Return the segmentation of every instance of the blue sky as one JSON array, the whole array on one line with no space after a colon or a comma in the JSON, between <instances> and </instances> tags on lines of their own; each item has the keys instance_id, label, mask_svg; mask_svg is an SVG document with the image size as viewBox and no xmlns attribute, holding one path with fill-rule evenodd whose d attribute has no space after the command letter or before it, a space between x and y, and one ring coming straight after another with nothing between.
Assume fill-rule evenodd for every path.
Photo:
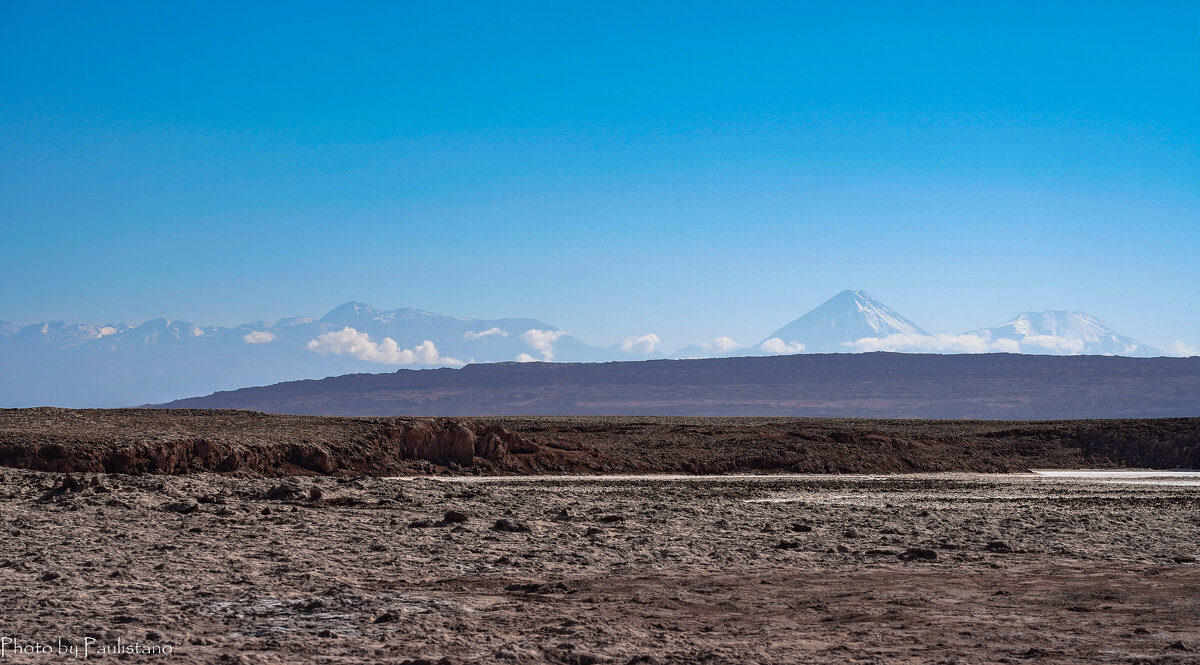
<instances>
[{"instance_id":1,"label":"blue sky","mask_svg":"<svg viewBox=\"0 0 1200 665\"><path fill-rule=\"evenodd\" d=\"M159 316L223 325L325 311L350 299L472 317L534 316L596 344L653 331L671 348L722 335L750 344L844 288L863 288L932 332L954 333L998 323L1025 309L1082 309L1151 345L1200 342L1200 3L695 3L487 3L0 3L0 320L140 321Z\"/></svg>"}]
</instances>

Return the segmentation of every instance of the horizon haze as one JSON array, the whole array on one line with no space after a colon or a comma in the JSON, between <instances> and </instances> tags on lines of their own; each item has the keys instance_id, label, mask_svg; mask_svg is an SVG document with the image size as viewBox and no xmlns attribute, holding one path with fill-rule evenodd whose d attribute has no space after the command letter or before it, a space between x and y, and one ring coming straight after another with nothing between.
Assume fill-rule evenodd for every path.
<instances>
[{"instance_id":1,"label":"horizon haze","mask_svg":"<svg viewBox=\"0 0 1200 665\"><path fill-rule=\"evenodd\" d=\"M0 386L0 407L47 405L84 407L123 406L165 401L246 387L348 374L386 372L398 368L462 367L469 364L507 362L606 362L627 360L690 359L830 353L848 354L883 351L925 354L1013 353L1030 355L1189 356L1196 353L1163 351L1117 332L1097 317L1078 311L1026 311L998 324L961 333L930 333L900 313L861 290L846 290L770 333L761 332L756 343L743 345L727 337L672 350L651 334L603 346L591 344L554 324L531 318L488 319L453 317L411 308L379 310L366 303L348 302L319 317L293 316L270 323L256 321L229 328L158 318L137 326L108 322L42 322L19 327L0 321L0 371L9 379Z\"/></svg>"}]
</instances>

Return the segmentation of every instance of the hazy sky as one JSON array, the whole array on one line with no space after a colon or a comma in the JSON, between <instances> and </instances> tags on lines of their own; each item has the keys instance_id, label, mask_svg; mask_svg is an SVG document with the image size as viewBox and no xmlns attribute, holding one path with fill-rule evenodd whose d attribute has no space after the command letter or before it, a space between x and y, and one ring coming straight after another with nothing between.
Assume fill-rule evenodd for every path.
<instances>
[{"instance_id":1,"label":"hazy sky","mask_svg":"<svg viewBox=\"0 0 1200 665\"><path fill-rule=\"evenodd\" d=\"M473 317L531 316L597 344L653 331L671 348L724 334L750 344L844 288L862 288L932 332L957 332L998 323L1025 309L1082 309L1151 345L1200 341L1200 2L703 3L361 3L53 3L0 1L0 321L47 320L137 322L162 315L212 325L324 312L349 299Z\"/></svg>"}]
</instances>

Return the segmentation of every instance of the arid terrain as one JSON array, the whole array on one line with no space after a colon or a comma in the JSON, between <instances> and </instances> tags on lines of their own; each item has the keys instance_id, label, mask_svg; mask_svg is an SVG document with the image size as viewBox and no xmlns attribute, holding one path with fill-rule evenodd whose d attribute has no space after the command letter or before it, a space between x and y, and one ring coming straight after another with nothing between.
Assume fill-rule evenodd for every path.
<instances>
[{"instance_id":1,"label":"arid terrain","mask_svg":"<svg viewBox=\"0 0 1200 665\"><path fill-rule=\"evenodd\" d=\"M13 662L68 662L72 648L139 662L226 663L715 663L1200 663L1200 479L1123 481L1035 476L1029 468L1197 467L1197 420L1013 422L884 421L754 418L316 418L227 411L0 410L0 595L0 658L39 643L53 652L18 654Z\"/></svg>"},{"instance_id":2,"label":"arid terrain","mask_svg":"<svg viewBox=\"0 0 1200 665\"><path fill-rule=\"evenodd\" d=\"M234 410L69 409L0 409L0 465L48 471L179 474L206 471L246 475L347 474L376 476L439 473L729 473L733 472L878 473L957 471L998 472L1048 468L1113 467L1200 468L1200 418L1058 421L963 421L794 418L607 416L547 416L460 418L286 416Z\"/></svg>"},{"instance_id":3,"label":"arid terrain","mask_svg":"<svg viewBox=\"0 0 1200 665\"><path fill-rule=\"evenodd\" d=\"M1106 484L1025 476L944 475L605 480L513 478L237 478L208 474L180 476L81 475L7 470L0 472L5 538L0 541L0 588L4 634L26 642L73 640L78 644L171 647L173 653L131 656L137 662L570 663L1200 663L1198 534L1200 530L1200 487ZM19 662L57 662L48 656L24 656Z\"/></svg>"}]
</instances>

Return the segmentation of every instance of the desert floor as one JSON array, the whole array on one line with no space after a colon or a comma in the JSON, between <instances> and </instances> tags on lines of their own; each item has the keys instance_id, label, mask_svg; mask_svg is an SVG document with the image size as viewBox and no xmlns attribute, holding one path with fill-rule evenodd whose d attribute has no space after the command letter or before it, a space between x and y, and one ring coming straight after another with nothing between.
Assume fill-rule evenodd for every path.
<instances>
[{"instance_id":1,"label":"desert floor","mask_svg":"<svg viewBox=\"0 0 1200 665\"><path fill-rule=\"evenodd\" d=\"M681 663L1200 663L1200 485L1140 485L1016 475L804 476L607 479L503 478L235 478L206 474L175 476L75 475L0 469L0 634L20 645L87 646L93 660L100 648L171 649L171 654L124 654L135 662ZM65 662L69 654L19 654L13 662Z\"/></svg>"}]
</instances>

